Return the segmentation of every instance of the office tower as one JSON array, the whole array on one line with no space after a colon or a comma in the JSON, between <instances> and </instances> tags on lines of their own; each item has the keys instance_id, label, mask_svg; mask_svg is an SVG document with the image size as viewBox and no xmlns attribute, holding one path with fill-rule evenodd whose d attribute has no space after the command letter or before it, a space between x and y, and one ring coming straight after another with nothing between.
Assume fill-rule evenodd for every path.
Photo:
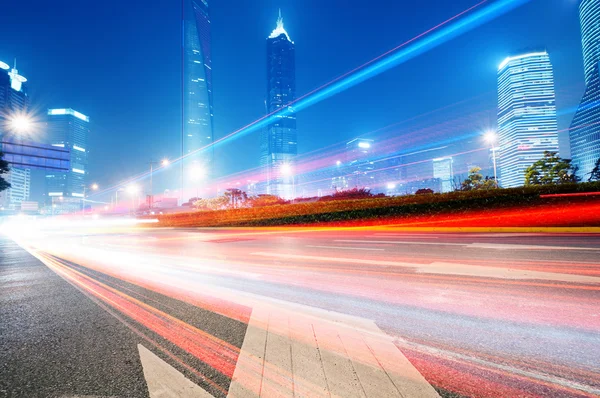
<instances>
[{"instance_id":1,"label":"office tower","mask_svg":"<svg viewBox=\"0 0 600 398\"><path fill-rule=\"evenodd\" d=\"M350 188L371 188L373 184L373 175L368 174L374 170L374 164L372 161L372 154L374 141L370 139L364 139L358 138L350 141L346 144L345 161L345 168L348 178L348 184Z\"/></svg>"},{"instance_id":2,"label":"office tower","mask_svg":"<svg viewBox=\"0 0 600 398\"><path fill-rule=\"evenodd\" d=\"M7 182L11 184L10 188L4 191L0 192L0 207L3 211L5 209L14 210L19 210L22 202L29 200L31 179L30 170L26 169L13 167L10 171L2 176Z\"/></svg>"},{"instance_id":3,"label":"office tower","mask_svg":"<svg viewBox=\"0 0 600 398\"><path fill-rule=\"evenodd\" d=\"M454 177L453 170L453 158L451 157L433 158L433 179L440 179L441 188L440 192L444 193L453 191L453 181Z\"/></svg>"},{"instance_id":4,"label":"office tower","mask_svg":"<svg viewBox=\"0 0 600 398\"><path fill-rule=\"evenodd\" d=\"M569 134L573 164L579 168L577 174L585 181L589 178L589 174L600 156L600 86L599 64L600 58L600 0L582 0L579 6L586 88L582 99L571 124Z\"/></svg>"},{"instance_id":5,"label":"office tower","mask_svg":"<svg viewBox=\"0 0 600 398\"><path fill-rule=\"evenodd\" d=\"M499 183L503 188L523 186L525 169L543 157L544 151L558 151L558 136L553 71L547 51L537 51L508 57L500 64L498 72L498 142L497 159L499 175Z\"/></svg>"},{"instance_id":6,"label":"office tower","mask_svg":"<svg viewBox=\"0 0 600 398\"><path fill-rule=\"evenodd\" d=\"M202 167L206 177L210 178L212 174L214 152L212 147L198 151L210 145L214 142L211 45L211 34L209 9L207 0L183 0L184 12L183 83L183 122L182 155L187 156L182 163L184 184L182 188L188 185L190 181L190 170L196 167Z\"/></svg>"},{"instance_id":7,"label":"office tower","mask_svg":"<svg viewBox=\"0 0 600 398\"><path fill-rule=\"evenodd\" d=\"M29 99L26 85L27 79L19 74L19 72L16 68L16 60L14 67L10 68L6 63L0 61L0 135L11 133L8 130L10 120L16 117L23 116L26 114L29 103Z\"/></svg>"},{"instance_id":8,"label":"office tower","mask_svg":"<svg viewBox=\"0 0 600 398\"><path fill-rule=\"evenodd\" d=\"M276 115L275 119L264 129L261 135L261 156L260 161L263 171L266 187L266 193L286 198L294 196L293 192L295 173L293 162L297 152L296 116L289 104L295 100L296 83L295 78L295 45L284 28L282 16L280 11L276 27L267 39L267 86L266 109L267 114L272 114L284 110Z\"/></svg>"},{"instance_id":9,"label":"office tower","mask_svg":"<svg viewBox=\"0 0 600 398\"><path fill-rule=\"evenodd\" d=\"M70 153L70 168L68 172L64 173L50 171L46 172L46 187L47 201L54 197L75 198L71 203L77 203L84 198L85 193L88 158L89 117L70 108L64 109L49 109L47 115L47 134L49 143L55 147L68 149Z\"/></svg>"},{"instance_id":10,"label":"office tower","mask_svg":"<svg viewBox=\"0 0 600 398\"><path fill-rule=\"evenodd\" d=\"M29 104L29 99L26 85L27 79L20 75L16 67L16 59L12 69L5 63L0 61L0 136L2 142L15 141L21 141L26 138L29 132L23 131L15 131L11 123L12 120L26 117ZM31 179L30 174L30 169L25 167L21 162L11 163L11 171L2 177L11 184L10 188L0 193L0 207L5 209L16 210L20 209L21 202L29 200L30 184Z\"/></svg>"}]
</instances>

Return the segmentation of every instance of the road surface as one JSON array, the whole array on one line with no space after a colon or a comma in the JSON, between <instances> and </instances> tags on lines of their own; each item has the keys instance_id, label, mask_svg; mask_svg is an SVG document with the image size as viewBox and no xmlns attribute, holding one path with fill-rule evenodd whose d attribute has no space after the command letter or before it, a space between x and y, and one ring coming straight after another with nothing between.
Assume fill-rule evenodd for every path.
<instances>
[{"instance_id":1,"label":"road surface","mask_svg":"<svg viewBox=\"0 0 600 398\"><path fill-rule=\"evenodd\" d=\"M469 233L409 233L390 228L364 229L160 229L82 223L33 229L25 226L10 228L0 240L0 396L15 397L320 396L363 397L478 396L485 397L529 396L600 397L600 234Z\"/></svg>"}]
</instances>

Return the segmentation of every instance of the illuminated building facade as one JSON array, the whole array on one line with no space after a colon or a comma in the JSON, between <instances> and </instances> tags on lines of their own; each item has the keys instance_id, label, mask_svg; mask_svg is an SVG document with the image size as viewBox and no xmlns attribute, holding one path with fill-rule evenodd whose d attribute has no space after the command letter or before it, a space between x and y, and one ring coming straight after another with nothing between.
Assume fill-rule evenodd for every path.
<instances>
[{"instance_id":1,"label":"illuminated building facade","mask_svg":"<svg viewBox=\"0 0 600 398\"><path fill-rule=\"evenodd\" d=\"M207 176L212 176L214 152L212 147L203 151L198 150L214 143L213 120L212 62L211 57L211 32L208 0L184 0L184 20L183 75L184 73L183 119L182 155L189 155L182 164L183 168L188 168L197 163L204 169Z\"/></svg>"},{"instance_id":2,"label":"illuminated building facade","mask_svg":"<svg viewBox=\"0 0 600 398\"><path fill-rule=\"evenodd\" d=\"M31 177L29 169L15 168L11 168L10 171L2 176L7 182L11 184L11 188L4 191L0 192L0 210L10 209L11 210L19 210L22 202L29 200L30 192Z\"/></svg>"},{"instance_id":3,"label":"illuminated building facade","mask_svg":"<svg viewBox=\"0 0 600 398\"><path fill-rule=\"evenodd\" d=\"M374 140L358 138L350 141L346 143L345 160L344 168L348 181L347 185L350 188L372 188L374 182L372 181L374 177L371 172L374 170L374 164L371 159L374 144Z\"/></svg>"},{"instance_id":4,"label":"illuminated building facade","mask_svg":"<svg viewBox=\"0 0 600 398\"><path fill-rule=\"evenodd\" d=\"M52 146L65 149L70 151L70 167L68 172L47 171L46 176L46 189L47 201L51 201L52 197L75 198L83 199L87 173L88 155L89 117L72 109L49 109L47 115L47 134L49 142Z\"/></svg>"},{"instance_id":5,"label":"illuminated building facade","mask_svg":"<svg viewBox=\"0 0 600 398\"><path fill-rule=\"evenodd\" d=\"M296 116L289 104L295 100L296 91L295 68L295 45L284 28L282 16L280 11L276 27L267 39L267 85L266 112L270 114L287 108L289 112L283 112L277 116L275 121L269 124L263 131L261 135L260 146L261 151L260 160L266 186L266 193L290 199L294 194L295 171L293 166L297 151Z\"/></svg>"},{"instance_id":6,"label":"illuminated building facade","mask_svg":"<svg viewBox=\"0 0 600 398\"><path fill-rule=\"evenodd\" d=\"M506 188L524 185L524 175L525 169L543 157L544 151L558 151L558 137L553 70L547 51L539 51L508 57L500 64L498 72L498 147L497 154L499 178L500 185Z\"/></svg>"},{"instance_id":7,"label":"illuminated building facade","mask_svg":"<svg viewBox=\"0 0 600 398\"><path fill-rule=\"evenodd\" d=\"M9 125L11 119L15 117L25 116L29 105L29 99L26 85L27 79L20 75L16 67L16 60L13 68L10 68L8 64L0 61L0 136L3 141L15 139ZM11 171L2 177L11 184L10 188L0 193L0 207L13 210L20 208L21 201L29 201L30 183L30 169L21 164L12 163L5 155L5 160L9 161L11 165Z\"/></svg>"},{"instance_id":8,"label":"illuminated building facade","mask_svg":"<svg viewBox=\"0 0 600 398\"><path fill-rule=\"evenodd\" d=\"M454 191L453 182L454 177L453 170L453 158L451 157L433 158L433 178L439 180L441 187L440 192L445 193Z\"/></svg>"},{"instance_id":9,"label":"illuminated building facade","mask_svg":"<svg viewBox=\"0 0 600 398\"><path fill-rule=\"evenodd\" d=\"M14 67L10 68L8 64L0 61L0 135L6 130L7 120L13 117L26 112L29 104L29 99L26 85L27 79L19 74L16 68L16 61Z\"/></svg>"},{"instance_id":10,"label":"illuminated building facade","mask_svg":"<svg viewBox=\"0 0 600 398\"><path fill-rule=\"evenodd\" d=\"M586 88L582 99L573 119L569 132L572 158L575 166L579 167L578 174L585 182L588 177L600 155L600 74L599 70L600 54L600 2L596 0L582 0L579 7Z\"/></svg>"}]
</instances>

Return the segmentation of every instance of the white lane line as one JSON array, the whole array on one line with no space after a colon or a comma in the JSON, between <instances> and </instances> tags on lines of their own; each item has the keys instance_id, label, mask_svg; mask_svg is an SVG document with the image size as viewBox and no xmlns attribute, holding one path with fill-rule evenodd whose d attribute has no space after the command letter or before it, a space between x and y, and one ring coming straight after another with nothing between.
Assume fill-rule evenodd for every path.
<instances>
[{"instance_id":1,"label":"white lane line","mask_svg":"<svg viewBox=\"0 0 600 398\"><path fill-rule=\"evenodd\" d=\"M358 259L338 257L312 256L270 252L254 252L249 255L268 257L288 259L309 260L325 261L329 262L350 263L373 265L389 266L412 267L419 267L421 264L399 262L380 260Z\"/></svg>"},{"instance_id":2,"label":"white lane line","mask_svg":"<svg viewBox=\"0 0 600 398\"><path fill-rule=\"evenodd\" d=\"M466 246L470 248L486 249L509 250L560 250L583 251L600 251L600 248L581 247L569 246L559 246L537 245L506 244L482 243L473 243Z\"/></svg>"},{"instance_id":3,"label":"white lane line","mask_svg":"<svg viewBox=\"0 0 600 398\"><path fill-rule=\"evenodd\" d=\"M205 398L212 397L212 395L185 377L183 374L140 344L138 344L138 348L144 376L146 380L150 398L180 397L183 398Z\"/></svg>"},{"instance_id":4,"label":"white lane line","mask_svg":"<svg viewBox=\"0 0 600 398\"><path fill-rule=\"evenodd\" d=\"M409 241L395 241L373 240L334 240L334 242L353 243L363 243L386 244L403 244L412 245L410 244L417 245L436 245L457 246L468 246L470 243L458 243L436 242L431 242Z\"/></svg>"},{"instance_id":5,"label":"white lane line","mask_svg":"<svg viewBox=\"0 0 600 398\"><path fill-rule=\"evenodd\" d=\"M337 249L354 250L376 251L383 251L386 249L376 248L362 248L358 247L342 246L328 246L310 245L306 245L306 247L315 248Z\"/></svg>"},{"instance_id":6,"label":"white lane line","mask_svg":"<svg viewBox=\"0 0 600 398\"><path fill-rule=\"evenodd\" d=\"M507 244L485 243L463 243L441 242L430 242L408 241L372 240L351 240L346 239L342 240L334 240L334 242L347 243L361 243L384 244L423 245L456 246L461 246L467 248L485 249L506 250L560 250L583 251L600 251L600 248L581 247L571 246L530 245L522 244Z\"/></svg>"},{"instance_id":7,"label":"white lane line","mask_svg":"<svg viewBox=\"0 0 600 398\"><path fill-rule=\"evenodd\" d=\"M399 262L382 260L358 259L354 258L338 257L312 256L269 252L256 252L251 255L284 259L305 260L351 264L360 264L386 266L412 268L417 272L427 274L458 275L489 278L504 279L529 280L546 280L577 283L591 283L596 284L600 283L600 277L575 274L555 273L515 268L504 268L456 263L435 262L428 264L423 264Z\"/></svg>"},{"instance_id":8,"label":"white lane line","mask_svg":"<svg viewBox=\"0 0 600 398\"><path fill-rule=\"evenodd\" d=\"M582 391L595 395L600 395L600 389L556 376L541 373L522 369L515 367L489 361L472 356L432 347L417 343L408 341L399 337L395 339L397 344L409 349L415 349L419 351L428 353L435 356L453 360L472 362L482 366L494 369L498 369L508 373L526 377Z\"/></svg>"}]
</instances>

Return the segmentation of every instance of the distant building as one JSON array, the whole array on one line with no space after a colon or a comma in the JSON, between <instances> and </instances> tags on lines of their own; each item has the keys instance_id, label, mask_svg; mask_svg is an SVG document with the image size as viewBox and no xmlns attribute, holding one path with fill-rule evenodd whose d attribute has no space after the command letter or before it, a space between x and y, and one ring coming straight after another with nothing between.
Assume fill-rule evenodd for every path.
<instances>
[{"instance_id":1,"label":"distant building","mask_svg":"<svg viewBox=\"0 0 600 398\"><path fill-rule=\"evenodd\" d=\"M372 160L374 141L370 139L357 138L347 142L346 147L344 168L348 181L349 188L371 188L374 184L374 177L372 173L375 167Z\"/></svg>"},{"instance_id":2,"label":"distant building","mask_svg":"<svg viewBox=\"0 0 600 398\"><path fill-rule=\"evenodd\" d=\"M31 178L29 169L12 168L10 171L1 176L12 186L8 189L0 192L0 210L20 210L22 202L29 202Z\"/></svg>"},{"instance_id":3,"label":"distant building","mask_svg":"<svg viewBox=\"0 0 600 398\"><path fill-rule=\"evenodd\" d=\"M46 193L48 203L53 197L74 198L84 198L88 161L88 155L89 117L70 108L64 109L49 109L47 115L47 139L52 146L70 150L70 169L66 173L50 171L46 172ZM77 201L67 200L63 203L73 203Z\"/></svg>"},{"instance_id":4,"label":"distant building","mask_svg":"<svg viewBox=\"0 0 600 398\"><path fill-rule=\"evenodd\" d=\"M504 187L515 187L524 185L524 175L525 169L543 157L544 151L558 151L558 137L553 70L547 51L539 51L508 57L500 65L498 71L498 156L499 184Z\"/></svg>"},{"instance_id":5,"label":"distant building","mask_svg":"<svg viewBox=\"0 0 600 398\"><path fill-rule=\"evenodd\" d=\"M20 75L16 67L16 60L15 65L12 69L5 63L0 61L0 135L6 132L7 119L25 113L29 105L29 99L26 85L27 79Z\"/></svg>"},{"instance_id":6,"label":"distant building","mask_svg":"<svg viewBox=\"0 0 600 398\"><path fill-rule=\"evenodd\" d=\"M14 67L10 68L6 63L0 61L0 137L2 141L13 140L13 132L9 130L10 120L17 117L24 117L27 113L29 102L26 85L27 79L19 74L15 62ZM3 177L11 184L11 188L0 193L0 207L12 210L18 210L22 201L28 201L29 197L31 180L30 175L30 170L22 164L12 162L8 159L4 159L10 162L12 170Z\"/></svg>"},{"instance_id":7,"label":"distant building","mask_svg":"<svg viewBox=\"0 0 600 398\"><path fill-rule=\"evenodd\" d=\"M571 124L569 134L573 164L579 167L578 174L585 181L589 178L589 174L600 156L600 75L599 71L600 53L600 2L596 0L582 0L579 6L586 88L582 99Z\"/></svg>"},{"instance_id":8,"label":"distant building","mask_svg":"<svg viewBox=\"0 0 600 398\"><path fill-rule=\"evenodd\" d=\"M451 157L433 158L433 175L434 179L439 179L441 184L441 188L440 192L444 193L453 191L454 189L453 184L454 180L453 167L453 158Z\"/></svg>"},{"instance_id":9,"label":"distant building","mask_svg":"<svg viewBox=\"0 0 600 398\"><path fill-rule=\"evenodd\" d=\"M296 115L288 105L295 100L296 91L295 70L295 45L284 28L280 10L276 27L267 39L267 86L266 109L267 114L272 114L287 108L287 112L282 112L262 131L260 146L261 153L260 161L263 171L266 188L266 193L286 198L292 198L294 187L294 160L297 154L297 144Z\"/></svg>"},{"instance_id":10,"label":"distant building","mask_svg":"<svg viewBox=\"0 0 600 398\"><path fill-rule=\"evenodd\" d=\"M184 83L183 113L184 125L182 141L183 149L183 155L189 155L182 163L182 167L189 168L197 162L205 171L207 176L211 178L214 159L214 151L212 147L201 152L194 152L214 142L212 74L211 43L211 25L208 2L207 0L184 0L184 58L183 63ZM188 170L184 170L184 175L188 174Z\"/></svg>"}]
</instances>

